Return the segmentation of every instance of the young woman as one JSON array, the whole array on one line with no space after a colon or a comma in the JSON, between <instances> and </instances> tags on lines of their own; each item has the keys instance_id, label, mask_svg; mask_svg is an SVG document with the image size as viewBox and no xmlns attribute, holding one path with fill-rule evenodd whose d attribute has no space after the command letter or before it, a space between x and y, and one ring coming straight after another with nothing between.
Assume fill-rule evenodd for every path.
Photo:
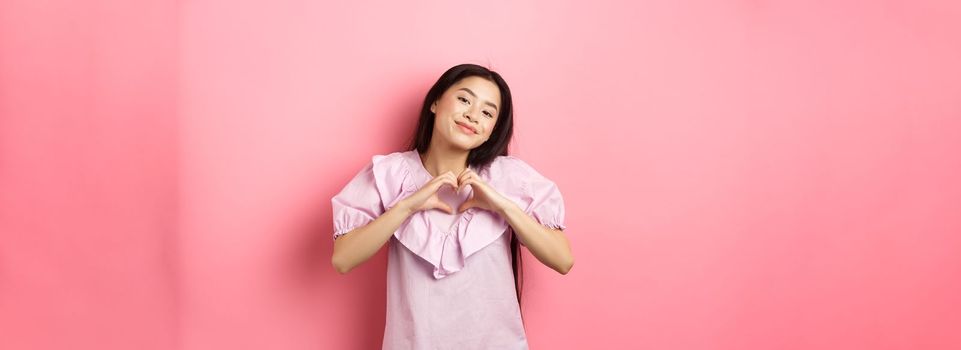
<instances>
[{"instance_id":1,"label":"young woman","mask_svg":"<svg viewBox=\"0 0 961 350\"><path fill-rule=\"evenodd\" d=\"M500 75L479 65L463 64L448 69L427 93L416 130L408 151L375 156L332 200L334 235L333 265L342 275L366 261L388 242L387 318L383 342L383 349L527 349L527 340L520 310L521 288L520 245L524 245L540 262L564 275L573 267L573 258L565 233L563 199L556 185L522 160L507 154L513 128L511 91Z\"/></svg>"}]
</instances>

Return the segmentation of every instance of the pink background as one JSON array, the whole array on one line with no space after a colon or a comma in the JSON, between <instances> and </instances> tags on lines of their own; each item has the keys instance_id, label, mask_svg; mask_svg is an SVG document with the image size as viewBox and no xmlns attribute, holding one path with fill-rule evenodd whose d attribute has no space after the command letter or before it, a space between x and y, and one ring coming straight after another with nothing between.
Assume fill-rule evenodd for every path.
<instances>
[{"instance_id":1,"label":"pink background","mask_svg":"<svg viewBox=\"0 0 961 350\"><path fill-rule=\"evenodd\" d=\"M62 1L0 0L0 349L379 349L384 323L386 250L345 276L331 268L331 198L373 155L402 150L427 87L448 67L463 62L479 63L502 73L512 87L516 106L514 153L557 182L566 198L568 232L577 263L568 276L558 275L526 252L525 315L532 349L635 348L670 349L961 349L961 94L961 7L954 1L812 1L502 2L390 2L334 5L303 1L246 2L226 1Z\"/></svg>"}]
</instances>

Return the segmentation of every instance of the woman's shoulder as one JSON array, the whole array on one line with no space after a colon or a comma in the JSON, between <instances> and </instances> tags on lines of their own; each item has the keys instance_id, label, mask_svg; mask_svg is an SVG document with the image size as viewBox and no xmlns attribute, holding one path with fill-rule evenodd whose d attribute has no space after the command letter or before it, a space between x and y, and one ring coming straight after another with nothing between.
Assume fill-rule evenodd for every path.
<instances>
[{"instance_id":1,"label":"woman's shoulder","mask_svg":"<svg viewBox=\"0 0 961 350\"><path fill-rule=\"evenodd\" d=\"M503 155L495 158L491 166L492 171L494 171L499 175L530 177L544 177L534 166L518 157L510 155Z\"/></svg>"},{"instance_id":2,"label":"woman's shoulder","mask_svg":"<svg viewBox=\"0 0 961 350\"><path fill-rule=\"evenodd\" d=\"M414 161L418 156L415 149L410 151L397 151L386 153L381 153L372 155L371 160L368 164L372 169L376 177L387 177L403 175L408 175L413 172Z\"/></svg>"},{"instance_id":3,"label":"woman's shoulder","mask_svg":"<svg viewBox=\"0 0 961 350\"><path fill-rule=\"evenodd\" d=\"M371 163L388 162L403 162L410 158L412 154L416 152L414 149L409 151L395 151L387 153L382 153L374 154L371 158Z\"/></svg>"},{"instance_id":4,"label":"woman's shoulder","mask_svg":"<svg viewBox=\"0 0 961 350\"><path fill-rule=\"evenodd\" d=\"M525 203L524 208L530 208L531 203L541 201L551 196L554 192L559 191L557 184L538 170L530 163L516 156L499 156L494 161L489 183L502 194L514 200L518 203Z\"/></svg>"},{"instance_id":5,"label":"woman's shoulder","mask_svg":"<svg viewBox=\"0 0 961 350\"><path fill-rule=\"evenodd\" d=\"M393 151L393 152L373 154L365 166L374 172L376 176L382 176L395 175L412 171L412 157L417 157L416 151Z\"/></svg>"}]
</instances>

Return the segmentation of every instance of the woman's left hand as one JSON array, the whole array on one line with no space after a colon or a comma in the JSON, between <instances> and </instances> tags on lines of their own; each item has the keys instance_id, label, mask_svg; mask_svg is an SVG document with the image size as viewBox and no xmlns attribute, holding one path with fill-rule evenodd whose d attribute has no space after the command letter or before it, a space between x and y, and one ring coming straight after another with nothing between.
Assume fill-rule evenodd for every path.
<instances>
[{"instance_id":1,"label":"woman's left hand","mask_svg":"<svg viewBox=\"0 0 961 350\"><path fill-rule=\"evenodd\" d=\"M494 212L500 212L509 206L514 204L511 200L500 194L480 178L472 169L468 167L458 175L458 186L457 191L458 193L469 184L473 190L472 194L458 209L458 214L470 208L475 207Z\"/></svg>"}]
</instances>

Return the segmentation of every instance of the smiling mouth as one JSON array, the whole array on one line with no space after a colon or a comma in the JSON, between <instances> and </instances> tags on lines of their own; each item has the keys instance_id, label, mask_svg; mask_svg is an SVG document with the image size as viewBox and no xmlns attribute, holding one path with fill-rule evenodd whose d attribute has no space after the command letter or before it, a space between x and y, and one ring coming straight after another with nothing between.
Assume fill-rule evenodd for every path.
<instances>
[{"instance_id":1,"label":"smiling mouth","mask_svg":"<svg viewBox=\"0 0 961 350\"><path fill-rule=\"evenodd\" d=\"M473 128L471 127L466 125L459 122L455 122L457 125L466 131L476 134L478 132Z\"/></svg>"}]
</instances>

